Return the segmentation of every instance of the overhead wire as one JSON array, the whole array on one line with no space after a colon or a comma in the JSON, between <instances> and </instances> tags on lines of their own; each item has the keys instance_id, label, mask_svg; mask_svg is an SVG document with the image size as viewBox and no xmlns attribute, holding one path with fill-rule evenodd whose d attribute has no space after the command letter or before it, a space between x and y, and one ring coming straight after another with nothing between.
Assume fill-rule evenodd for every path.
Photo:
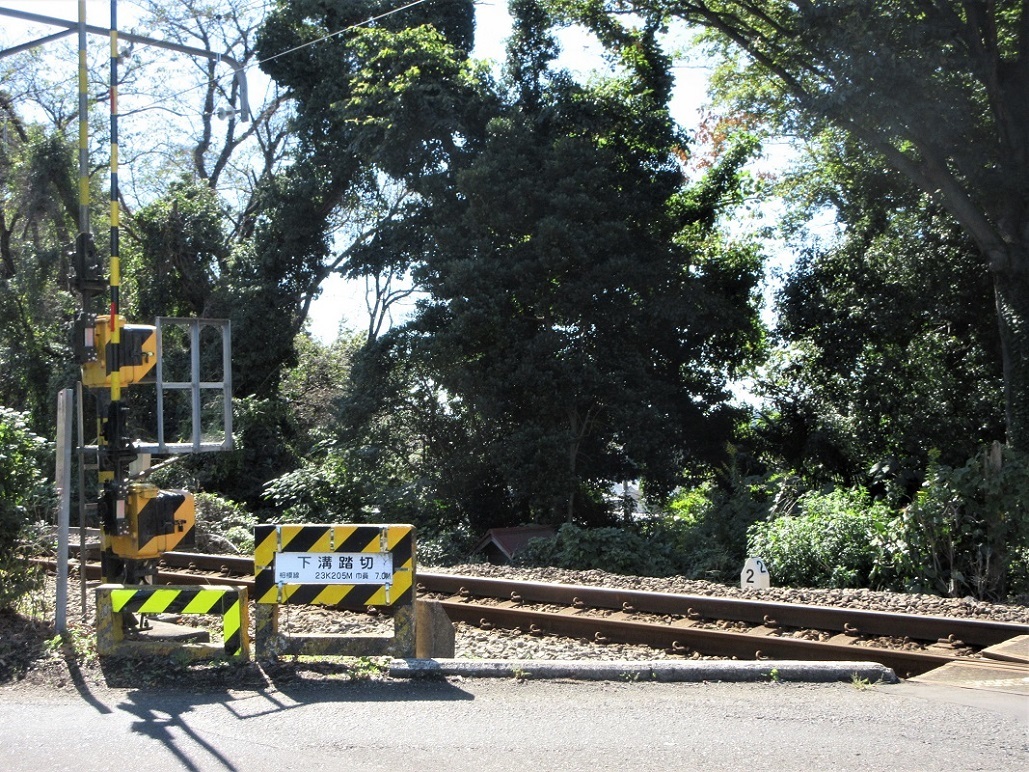
<instances>
[{"instance_id":1,"label":"overhead wire","mask_svg":"<svg viewBox=\"0 0 1029 772\"><path fill-rule=\"evenodd\" d=\"M249 62L243 68L244 73L265 63L297 52L347 33L423 4L434 0L412 0L403 5L376 15L372 16L365 20L325 34L319 37L262 59ZM136 108L133 112L140 112L160 106L165 102L176 101L182 96L209 86L205 83L195 85L156 100L148 104ZM216 76L213 81L218 82L224 78L235 77L235 72L231 75Z\"/></svg>"},{"instance_id":2,"label":"overhead wire","mask_svg":"<svg viewBox=\"0 0 1029 772\"><path fill-rule=\"evenodd\" d=\"M404 4L343 28L326 33L314 39L262 59L249 62L242 68L244 74L265 63L294 53L369 25L381 20L434 0L411 0ZM131 112L137 113L156 108L179 101L181 97L209 86L211 81L206 81L180 90L153 100L146 104L135 107ZM216 83L236 76L236 72L218 76L217 74L212 80ZM256 7L261 4L267 6L266 0L255 0L249 7Z\"/></svg>"}]
</instances>

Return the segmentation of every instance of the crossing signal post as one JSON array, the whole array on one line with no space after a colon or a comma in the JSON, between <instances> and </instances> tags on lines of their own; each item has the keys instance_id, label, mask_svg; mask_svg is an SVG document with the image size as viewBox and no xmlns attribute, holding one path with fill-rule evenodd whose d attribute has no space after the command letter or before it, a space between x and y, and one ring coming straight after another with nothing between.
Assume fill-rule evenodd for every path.
<instances>
[{"instance_id":1,"label":"crossing signal post","mask_svg":"<svg viewBox=\"0 0 1029 772\"><path fill-rule=\"evenodd\" d=\"M97 472L96 519L101 531L102 574L106 583L140 584L151 581L162 552L195 545L195 507L193 495L185 490L163 490L146 480L150 452L185 453L231 448L231 387L228 321L220 320L169 320L173 323L185 321L198 331L201 322L222 328L221 378L200 378L200 333L190 337L191 374L188 383L161 383L161 325L130 324L121 312L120 220L118 170L118 59L117 0L111 1L110 50L110 251L106 278L89 225L89 187L85 3L79 0L79 207L80 231L72 251L73 283L82 299L82 308L73 325L74 348L81 371L82 390L94 398L96 421L95 466ZM157 444L148 447L133 438L130 426L130 408L123 396L124 388L145 384L157 384ZM166 388L191 389L192 435L190 443L166 443L161 403ZM221 413L225 439L220 443L203 443L200 438L201 388L222 390ZM109 298L105 308L98 308L105 290Z\"/></svg>"},{"instance_id":2,"label":"crossing signal post","mask_svg":"<svg viewBox=\"0 0 1029 772\"><path fill-rule=\"evenodd\" d=\"M90 517L100 529L103 586L97 593L97 617L102 629L98 635L103 653L128 653L121 636L132 625L127 615L140 613L140 629L147 626L144 615L170 610L182 613L208 613L216 606L225 617L226 654L247 656L246 591L220 587L198 592L195 588L150 588L162 552L195 545L195 504L193 494L184 490L163 490L148 480L150 454L176 455L232 449L230 326L228 320L157 318L156 325L130 324L121 312L120 219L118 173L118 60L117 0L110 0L110 248L106 276L90 225L90 172L88 138L87 34L105 34L86 24L86 0L78 0L78 24L0 7L0 14L78 30L78 88L79 232L69 252L72 285L81 297L81 308L72 325L73 350L81 371L77 400L80 536L80 556L85 556L85 527ZM136 424L122 389L144 384L156 385L156 442L134 438ZM177 347L190 361L187 377L168 377L161 371L167 348L162 345L162 326L187 328L188 344ZM132 41L232 63L237 68L242 120L248 120L245 72L231 57L129 34ZM212 327L219 331L221 358L201 356L202 333ZM163 399L185 394L189 399L186 409L172 412L173 427L166 426ZM95 411L95 444L86 444L85 395ZM221 413L221 440L206 433L201 417ZM214 377L201 377L201 361L215 359L220 370ZM86 469L95 470L96 495L87 493ZM60 33L33 42L27 48L53 41ZM168 601L168 591L175 592L175 603Z\"/></svg>"},{"instance_id":3,"label":"crossing signal post","mask_svg":"<svg viewBox=\"0 0 1029 772\"><path fill-rule=\"evenodd\" d=\"M152 383L158 358L157 327L150 325L128 324L122 316L81 314L75 326L76 343L83 386L95 399L97 422L96 452L99 490L96 505L97 520L101 531L102 572L105 582L140 583L150 581L161 553L174 549L185 549L195 545L195 507L193 494L183 490L163 490L141 478L147 464L138 463L142 455L130 434L129 407L119 394L114 398L115 389Z\"/></svg>"}]
</instances>

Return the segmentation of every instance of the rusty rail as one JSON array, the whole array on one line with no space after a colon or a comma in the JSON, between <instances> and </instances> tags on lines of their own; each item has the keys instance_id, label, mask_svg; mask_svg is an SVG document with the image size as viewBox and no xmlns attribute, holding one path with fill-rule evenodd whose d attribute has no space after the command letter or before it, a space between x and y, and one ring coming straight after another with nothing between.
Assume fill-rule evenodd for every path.
<instances>
[{"instance_id":1,"label":"rusty rail","mask_svg":"<svg viewBox=\"0 0 1029 772\"><path fill-rule=\"evenodd\" d=\"M510 599L514 594L523 603L537 603L618 611L630 608L635 612L682 617L740 621L775 628L806 628L844 633L851 636L865 635L906 637L923 641L960 641L970 646L987 647L1026 633L1026 625L961 618L928 616L707 596L700 596L571 585L536 583L456 575L419 573L418 580L424 591L485 598Z\"/></svg>"},{"instance_id":2,"label":"rusty rail","mask_svg":"<svg viewBox=\"0 0 1029 772\"><path fill-rule=\"evenodd\" d=\"M777 636L769 630L738 632L601 617L482 605L473 602L441 601L442 605L450 619L489 628L493 626L584 639L598 644L617 643L641 644L685 655L694 651L706 655L750 660L771 659L879 662L903 676L918 675L958 659L956 655L940 652L916 651L824 642Z\"/></svg>"},{"instance_id":3,"label":"rusty rail","mask_svg":"<svg viewBox=\"0 0 1029 772\"><path fill-rule=\"evenodd\" d=\"M439 601L451 619L483 627L517 629L530 634L555 634L597 642L642 644L686 655L693 651L706 655L746 659L855 660L880 662L903 676L915 676L954 661L965 660L954 650L960 646L985 648L1026 632L1025 625L970 619L926 616L763 601L521 581L424 572L418 573L419 591L452 596ZM251 557L168 552L163 556L157 580L170 583L215 582L222 584L250 584L254 564ZM860 636L892 636L920 641L932 647L914 650L857 644ZM785 636L785 628L810 629L837 633L826 642ZM755 626L747 631L712 629L704 624L712 619L741 622ZM527 604L559 606L559 611L523 607ZM171 568L208 572L204 574L182 573ZM662 616L663 620L643 619L648 615Z\"/></svg>"}]
</instances>

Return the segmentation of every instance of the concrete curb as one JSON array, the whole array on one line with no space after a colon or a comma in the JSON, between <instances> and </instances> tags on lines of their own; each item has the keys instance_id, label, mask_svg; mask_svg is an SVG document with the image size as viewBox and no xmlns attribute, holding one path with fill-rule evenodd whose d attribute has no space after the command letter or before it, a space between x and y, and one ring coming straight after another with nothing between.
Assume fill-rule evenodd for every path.
<instances>
[{"instance_id":1,"label":"concrete curb","mask_svg":"<svg viewBox=\"0 0 1029 772\"><path fill-rule=\"evenodd\" d=\"M700 682L710 681L731 682L757 682L782 681L818 683L861 680L871 683L896 683L898 679L893 670L874 662L852 661L831 662L781 661L679 661L665 660L643 661L606 661L586 660L570 661L435 659L395 659L389 663L389 676L396 678L444 677L460 676L470 678L512 678L542 680L553 679L629 681Z\"/></svg>"}]
</instances>

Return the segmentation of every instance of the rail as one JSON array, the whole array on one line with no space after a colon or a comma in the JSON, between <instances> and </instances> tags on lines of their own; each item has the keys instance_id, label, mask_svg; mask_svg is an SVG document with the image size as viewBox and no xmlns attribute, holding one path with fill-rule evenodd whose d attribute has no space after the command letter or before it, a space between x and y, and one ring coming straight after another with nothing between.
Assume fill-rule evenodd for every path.
<instances>
[{"instance_id":1,"label":"rail","mask_svg":"<svg viewBox=\"0 0 1029 772\"><path fill-rule=\"evenodd\" d=\"M559 635L588 640L597 644L620 643L641 644L687 656L694 654L745 659L854 660L878 662L909 678L955 661L981 662L967 655L1025 633L1025 625L983 620L903 614L846 608L560 584L553 584L427 572L418 573L418 592L436 596L451 620L481 627L515 629L531 635ZM157 581L177 584L204 583L252 586L253 562L251 557L170 552L163 555ZM991 666L1025 667L989 661Z\"/></svg>"}]
</instances>

